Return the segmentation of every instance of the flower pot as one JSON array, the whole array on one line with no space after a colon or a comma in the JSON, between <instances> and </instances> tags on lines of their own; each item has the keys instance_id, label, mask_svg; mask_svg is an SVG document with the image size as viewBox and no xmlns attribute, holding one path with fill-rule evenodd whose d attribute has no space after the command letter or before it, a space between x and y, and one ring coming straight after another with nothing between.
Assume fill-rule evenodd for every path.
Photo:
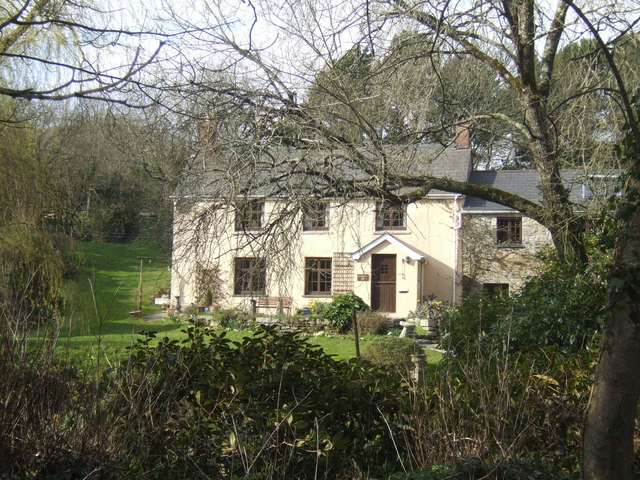
<instances>
[{"instance_id":1,"label":"flower pot","mask_svg":"<svg viewBox=\"0 0 640 480\"><path fill-rule=\"evenodd\" d=\"M425 319L424 318L422 323L425 328L430 332L437 332L438 328L439 320L437 319L431 318L429 317Z\"/></svg>"},{"instance_id":2,"label":"flower pot","mask_svg":"<svg viewBox=\"0 0 640 480\"><path fill-rule=\"evenodd\" d=\"M172 308L167 308L166 311L168 315L174 314L176 311L176 309Z\"/></svg>"},{"instance_id":3,"label":"flower pot","mask_svg":"<svg viewBox=\"0 0 640 480\"><path fill-rule=\"evenodd\" d=\"M213 312L219 310L219 305L209 305L208 310L209 308L209 312Z\"/></svg>"}]
</instances>

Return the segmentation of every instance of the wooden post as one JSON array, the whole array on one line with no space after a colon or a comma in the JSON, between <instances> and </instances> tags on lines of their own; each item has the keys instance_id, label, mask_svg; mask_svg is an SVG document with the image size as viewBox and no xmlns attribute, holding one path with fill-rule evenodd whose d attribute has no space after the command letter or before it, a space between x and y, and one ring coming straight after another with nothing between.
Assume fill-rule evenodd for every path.
<instances>
[{"instance_id":1,"label":"wooden post","mask_svg":"<svg viewBox=\"0 0 640 480\"><path fill-rule=\"evenodd\" d=\"M140 266L139 287L139 295L138 310L142 312L143 294L143 265L144 259L140 257Z\"/></svg>"},{"instance_id":2,"label":"wooden post","mask_svg":"<svg viewBox=\"0 0 640 480\"><path fill-rule=\"evenodd\" d=\"M138 291L139 296L138 301L138 310L142 311L143 297L143 270L144 260L168 260L168 257L153 257L140 256L136 257L140 260L140 271Z\"/></svg>"},{"instance_id":3,"label":"wooden post","mask_svg":"<svg viewBox=\"0 0 640 480\"><path fill-rule=\"evenodd\" d=\"M416 354L411 356L411 360L414 366L412 374L412 378L417 386L423 386L425 382L425 370L424 365L426 356L423 354Z\"/></svg>"},{"instance_id":4,"label":"wooden post","mask_svg":"<svg viewBox=\"0 0 640 480\"><path fill-rule=\"evenodd\" d=\"M355 346L356 358L360 358L359 337L357 321L357 316L355 307L352 307L351 317L352 321L352 325L355 339Z\"/></svg>"}]
</instances>

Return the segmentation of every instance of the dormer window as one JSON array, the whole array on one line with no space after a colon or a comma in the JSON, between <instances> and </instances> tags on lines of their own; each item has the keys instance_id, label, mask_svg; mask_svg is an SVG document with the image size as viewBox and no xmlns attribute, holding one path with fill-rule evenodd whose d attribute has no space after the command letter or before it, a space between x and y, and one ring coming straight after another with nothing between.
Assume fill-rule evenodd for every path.
<instances>
[{"instance_id":1,"label":"dormer window","mask_svg":"<svg viewBox=\"0 0 640 480\"><path fill-rule=\"evenodd\" d=\"M391 230L406 230L406 204L393 205L383 202L379 202L376 206L376 231Z\"/></svg>"},{"instance_id":2,"label":"dormer window","mask_svg":"<svg viewBox=\"0 0 640 480\"><path fill-rule=\"evenodd\" d=\"M598 175L590 175L587 177L582 185L582 194L583 198L607 198L615 194L620 195L620 192L616 192L616 188L618 183L618 176L616 175L596 174Z\"/></svg>"},{"instance_id":3,"label":"dormer window","mask_svg":"<svg viewBox=\"0 0 640 480\"><path fill-rule=\"evenodd\" d=\"M303 212L303 231L325 231L329 230L329 204L325 201L315 201Z\"/></svg>"},{"instance_id":4,"label":"dormer window","mask_svg":"<svg viewBox=\"0 0 640 480\"><path fill-rule=\"evenodd\" d=\"M263 228L264 205L264 201L250 201L241 205L237 211L236 209L235 224L235 231L239 232L244 231L259 230Z\"/></svg>"}]
</instances>

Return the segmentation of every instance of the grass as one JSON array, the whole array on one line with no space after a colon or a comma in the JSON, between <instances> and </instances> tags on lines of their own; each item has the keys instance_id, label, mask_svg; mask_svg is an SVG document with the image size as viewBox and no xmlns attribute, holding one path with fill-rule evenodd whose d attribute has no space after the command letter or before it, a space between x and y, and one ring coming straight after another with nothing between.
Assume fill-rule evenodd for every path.
<instances>
[{"instance_id":1,"label":"grass","mask_svg":"<svg viewBox=\"0 0 640 480\"><path fill-rule=\"evenodd\" d=\"M101 351L109 357L124 355L127 347L135 342L141 331L157 331L160 338L181 339L186 337L181 330L185 327L178 321L169 319L153 320L130 316L129 312L137 309L140 272L140 257L163 257L168 260L144 260L142 315L148 315L162 310L153 304L153 299L159 291L169 287L168 254L155 246L135 243L77 243L80 267L75 277L65 281L66 305L64 323L59 333L58 348L74 357L95 359ZM309 341L337 359L343 360L355 357L355 344L353 335L310 336ZM240 339L244 336L253 334L250 330L228 331L228 336L233 339ZM438 352L426 351L428 364L435 365L441 356ZM363 336L360 341L360 350L362 351L375 336Z\"/></svg>"},{"instance_id":2,"label":"grass","mask_svg":"<svg viewBox=\"0 0 640 480\"><path fill-rule=\"evenodd\" d=\"M179 324L163 321L148 321L140 317L130 316L129 312L138 309L140 270L140 261L138 257L162 257L167 260L144 260L142 315L147 315L161 310L153 304L153 298L160 291L169 287L168 255L155 246L135 243L128 244L87 242L77 244L79 260L79 270L73 278L65 281L64 290L66 301L64 323L61 327L59 344L73 350L92 351L101 344L116 348L130 345L138 332L145 330L165 331L178 330Z\"/></svg>"}]
</instances>

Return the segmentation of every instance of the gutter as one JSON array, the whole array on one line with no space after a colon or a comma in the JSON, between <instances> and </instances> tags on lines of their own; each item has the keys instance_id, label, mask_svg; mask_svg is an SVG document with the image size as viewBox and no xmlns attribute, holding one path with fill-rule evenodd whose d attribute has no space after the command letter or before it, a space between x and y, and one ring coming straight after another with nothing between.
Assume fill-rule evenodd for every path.
<instances>
[{"instance_id":1,"label":"gutter","mask_svg":"<svg viewBox=\"0 0 640 480\"><path fill-rule=\"evenodd\" d=\"M457 303L457 290L458 268L458 231L462 225L462 215L458 203L462 195L457 194L453 201L452 217L453 233L452 262L453 266L452 287L452 299L451 304L454 305Z\"/></svg>"}]
</instances>

